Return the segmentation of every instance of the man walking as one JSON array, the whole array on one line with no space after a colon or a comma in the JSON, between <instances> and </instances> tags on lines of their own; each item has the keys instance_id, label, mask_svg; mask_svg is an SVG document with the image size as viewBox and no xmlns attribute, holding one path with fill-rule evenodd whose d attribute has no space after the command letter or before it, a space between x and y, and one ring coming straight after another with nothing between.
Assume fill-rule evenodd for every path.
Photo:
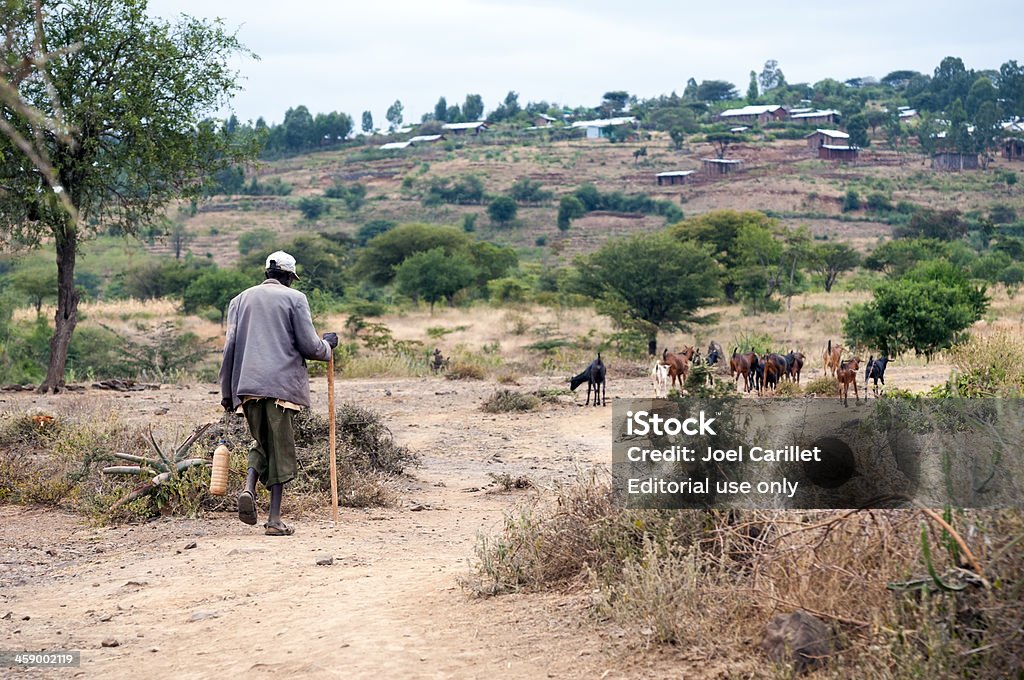
<instances>
[{"instance_id":1,"label":"man walking","mask_svg":"<svg viewBox=\"0 0 1024 680\"><path fill-rule=\"evenodd\" d=\"M291 536L295 530L281 521L281 503L284 485L296 476L296 463L293 418L297 411L310 405L309 379L305 363L306 359L327 361L338 342L336 333L325 333L321 340L315 331L308 302L304 294L290 287L298 278L295 258L283 251L276 251L266 258L265 281L242 292L231 301L228 309L226 340L220 374L222 406L231 413L241 405L254 443L249 454L246 486L238 498L239 519L246 524L256 525L256 481L260 481L270 492L269 516L265 528L266 535Z\"/></svg>"}]
</instances>

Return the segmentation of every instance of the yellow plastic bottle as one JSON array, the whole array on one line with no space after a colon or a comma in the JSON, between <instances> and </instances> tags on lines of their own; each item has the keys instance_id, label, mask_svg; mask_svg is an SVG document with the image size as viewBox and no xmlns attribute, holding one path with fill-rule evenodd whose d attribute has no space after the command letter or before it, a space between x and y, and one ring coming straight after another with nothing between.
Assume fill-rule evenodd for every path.
<instances>
[{"instance_id":1,"label":"yellow plastic bottle","mask_svg":"<svg viewBox=\"0 0 1024 680\"><path fill-rule=\"evenodd\" d=\"M227 491L227 484L229 465L229 456L230 452L223 438L214 451L211 475L210 491L211 495L220 496L226 495Z\"/></svg>"}]
</instances>

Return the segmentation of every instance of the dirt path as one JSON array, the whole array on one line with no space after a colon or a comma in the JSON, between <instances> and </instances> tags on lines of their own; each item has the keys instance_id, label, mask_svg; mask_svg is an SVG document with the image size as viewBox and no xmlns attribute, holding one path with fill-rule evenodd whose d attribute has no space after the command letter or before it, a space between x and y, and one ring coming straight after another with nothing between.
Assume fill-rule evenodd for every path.
<instances>
[{"instance_id":1,"label":"dirt path","mask_svg":"<svg viewBox=\"0 0 1024 680\"><path fill-rule=\"evenodd\" d=\"M382 413L399 440L421 454L423 466L413 470L399 507L385 510L342 510L338 527L332 527L326 516L296 518L297 535L273 539L229 516L208 515L198 520L163 520L139 526L95 528L70 515L39 509L0 507L0 543L5 570L0 577L0 649L81 649L80 677L231 677L287 673L288 677L579 677L584 668L608 670L599 634L578 635L578 613L571 597L515 596L478 600L459 587L459 577L467 575L478 533L500 530L503 515L528 492L496 492L490 472L526 476L541 486L569 479L589 465L602 463L610 447L610 408L590 409L563 404L525 415L488 415L478 409L494 385L433 380L339 382L339 399L355 400ZM176 412L218 417L205 387L184 392L88 395L141 417L166 403ZM45 410L58 404L46 398L24 397L17 406ZM315 409L325 400L323 384L314 384ZM550 379L532 379L519 390L552 384ZM331 566L318 566L316 561L331 558ZM50 673L68 678L68 670Z\"/></svg>"},{"instance_id":2,"label":"dirt path","mask_svg":"<svg viewBox=\"0 0 1024 680\"><path fill-rule=\"evenodd\" d=\"M585 595L517 595L479 600L460 587L459 579L468 575L479 533L496 534L506 514L532 491L498 492L489 473L525 476L542 489L610 462L611 408L584 408L567 400L528 414L485 414L479 408L496 384L432 379L338 381L338 398L366 406L382 414L398 440L421 454L423 465L413 470L397 508L341 511L339 526L330 526L327 507L321 515L293 518L298 534L288 538L267 537L231 516L212 514L196 520L163 520L135 526L91 527L78 517L43 509L0 506L0 649L76 649L82 652L82 668L41 673L51 677L178 677L417 678L678 677L682 663L690 667L686 677L720 677L705 657L687 662L687 649L638 658L617 642L622 633L588 619ZM80 397L8 396L4 408L59 410L72 398L97 401L128 418L195 423L220 417L212 385L122 395L91 391ZM615 397L650 395L650 382L639 378L609 384ZM559 386L557 378L526 378L516 390ZM326 410L326 394L323 379L314 381L314 409ZM334 558L329 567L316 561Z\"/></svg>"}]
</instances>

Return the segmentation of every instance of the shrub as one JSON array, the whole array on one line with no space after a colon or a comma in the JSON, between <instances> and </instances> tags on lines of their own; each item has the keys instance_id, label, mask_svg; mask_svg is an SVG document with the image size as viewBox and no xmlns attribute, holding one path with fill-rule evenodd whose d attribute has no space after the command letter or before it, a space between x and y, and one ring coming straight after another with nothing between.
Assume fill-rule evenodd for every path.
<instances>
[{"instance_id":1,"label":"shrub","mask_svg":"<svg viewBox=\"0 0 1024 680\"><path fill-rule=\"evenodd\" d=\"M804 394L812 396L836 396L838 393L838 383L835 377L825 375L808 381L804 384L803 389Z\"/></svg>"},{"instance_id":2,"label":"shrub","mask_svg":"<svg viewBox=\"0 0 1024 680\"><path fill-rule=\"evenodd\" d=\"M516 219L517 211L517 204L511 197L505 196L498 196L489 204L487 210L488 216L493 223L501 227L507 226Z\"/></svg>"},{"instance_id":3,"label":"shrub","mask_svg":"<svg viewBox=\"0 0 1024 680\"><path fill-rule=\"evenodd\" d=\"M299 199L298 203L298 207L304 218L311 221L317 219L329 210L329 205L320 197L310 196L306 196Z\"/></svg>"},{"instance_id":4,"label":"shrub","mask_svg":"<svg viewBox=\"0 0 1024 680\"><path fill-rule=\"evenodd\" d=\"M842 203L842 211L847 212L859 210L861 208L861 204L859 195L855 190L851 189L845 193Z\"/></svg>"},{"instance_id":5,"label":"shrub","mask_svg":"<svg viewBox=\"0 0 1024 680\"><path fill-rule=\"evenodd\" d=\"M489 413L519 412L536 410L540 404L540 399L536 396L502 388L496 391L489 396L482 406L482 410Z\"/></svg>"},{"instance_id":6,"label":"shrub","mask_svg":"<svg viewBox=\"0 0 1024 680\"><path fill-rule=\"evenodd\" d=\"M479 365L461 360L453 362L445 374L445 377L450 380L483 380L486 376L485 369Z\"/></svg>"}]
</instances>

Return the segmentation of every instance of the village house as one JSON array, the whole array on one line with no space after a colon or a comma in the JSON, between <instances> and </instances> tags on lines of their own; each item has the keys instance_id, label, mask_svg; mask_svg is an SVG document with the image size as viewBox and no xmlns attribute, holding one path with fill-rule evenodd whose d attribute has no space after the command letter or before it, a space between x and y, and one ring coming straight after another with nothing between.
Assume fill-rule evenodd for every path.
<instances>
[{"instance_id":1,"label":"village house","mask_svg":"<svg viewBox=\"0 0 1024 680\"><path fill-rule=\"evenodd\" d=\"M741 108L726 110L719 114L719 119L726 122L735 123L765 123L778 120L786 120L788 113L785 108L779 105L749 105Z\"/></svg>"},{"instance_id":2,"label":"village house","mask_svg":"<svg viewBox=\"0 0 1024 680\"><path fill-rule=\"evenodd\" d=\"M842 131L831 129L822 129L820 128L805 136L808 143L808 148L815 151L820 147L824 145L828 145L839 146L848 145L850 137L848 133Z\"/></svg>"},{"instance_id":3,"label":"village house","mask_svg":"<svg viewBox=\"0 0 1024 680\"><path fill-rule=\"evenodd\" d=\"M587 139L596 139L609 137L610 133L613 128L625 125L635 126L637 119L631 116L626 117L621 117L574 122L571 127L575 129L585 129Z\"/></svg>"},{"instance_id":4,"label":"village house","mask_svg":"<svg viewBox=\"0 0 1024 680\"><path fill-rule=\"evenodd\" d=\"M951 171L955 172L965 170L977 170L979 167L979 157L977 153L964 153L952 151L941 151L932 155L932 168L936 170Z\"/></svg>"},{"instance_id":5,"label":"village house","mask_svg":"<svg viewBox=\"0 0 1024 680\"><path fill-rule=\"evenodd\" d=\"M709 176L716 176L734 173L742 170L742 165L743 161L738 159L720 159L716 158L712 159L705 158L701 160L703 167L704 173Z\"/></svg>"},{"instance_id":6,"label":"village house","mask_svg":"<svg viewBox=\"0 0 1024 680\"><path fill-rule=\"evenodd\" d=\"M823 144L818 149L818 157L825 160L856 161L859 154L859 150L857 146Z\"/></svg>"},{"instance_id":7,"label":"village house","mask_svg":"<svg viewBox=\"0 0 1024 680\"><path fill-rule=\"evenodd\" d=\"M556 118L543 113L539 113L534 116L533 122L534 127L542 128L543 127L551 127L557 120Z\"/></svg>"},{"instance_id":8,"label":"village house","mask_svg":"<svg viewBox=\"0 0 1024 680\"><path fill-rule=\"evenodd\" d=\"M684 171L669 171L656 174L656 179L658 186L669 185L684 184L688 182L687 178L694 174L694 170L688 170Z\"/></svg>"},{"instance_id":9,"label":"village house","mask_svg":"<svg viewBox=\"0 0 1024 680\"><path fill-rule=\"evenodd\" d=\"M458 123L448 123L443 125L442 129L457 135L467 134L471 131L475 136L488 129L487 124L483 121L474 121L476 122Z\"/></svg>"},{"instance_id":10,"label":"village house","mask_svg":"<svg viewBox=\"0 0 1024 680\"><path fill-rule=\"evenodd\" d=\"M841 112L834 110L802 110L798 113L790 112L789 120L795 123L811 125L834 124L838 123Z\"/></svg>"}]
</instances>

